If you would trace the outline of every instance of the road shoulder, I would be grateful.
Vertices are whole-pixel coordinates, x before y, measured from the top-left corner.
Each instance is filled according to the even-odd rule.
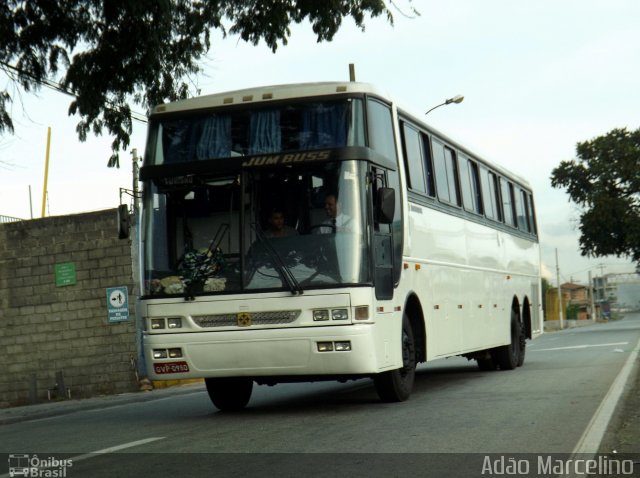
[[[600,446],[599,452],[608,454],[615,453],[638,453],[640,450],[640,357],[634,365],[634,369],[621,398],[616,408]]]

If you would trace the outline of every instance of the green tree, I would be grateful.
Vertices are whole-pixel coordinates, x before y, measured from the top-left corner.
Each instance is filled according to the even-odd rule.
[[[546,304],[547,300],[546,295],[547,297],[547,291],[549,290],[550,286],[549,280],[543,277],[541,279],[541,288],[542,306],[543,314],[546,315],[547,306]],[[543,320],[546,320],[546,316],[545,319]]]
[[[274,52],[279,45],[286,45],[290,34],[289,25],[308,19],[319,41],[330,41],[341,26],[343,18],[351,17],[362,30],[366,15],[373,17],[385,14],[391,24],[394,19],[384,0],[57,0],[5,0],[0,3],[0,67],[26,91],[36,90],[44,84],[58,88],[73,95],[68,113],[79,115],[80,120],[76,128],[80,139],[84,141],[88,133],[101,134],[105,128],[113,138],[111,166],[118,164],[118,151],[127,147],[132,129],[131,103],[146,109],[165,102],[184,98],[199,93],[188,84],[200,70],[198,62],[211,48],[211,30],[220,30],[224,35],[237,33],[243,40],[256,44],[263,40]],[[13,131],[10,108],[13,99],[9,89],[0,90],[0,134]]]
[[[566,189],[571,201],[575,202],[581,209],[579,226],[581,251],[583,255],[594,256],[612,255],[630,257],[640,265],[640,129],[630,132],[623,128],[613,130],[602,136],[577,144],[577,160],[563,161],[552,171],[551,182],[553,187]]]

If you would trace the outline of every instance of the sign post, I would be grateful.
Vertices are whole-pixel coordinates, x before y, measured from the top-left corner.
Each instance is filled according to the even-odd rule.
[[[128,288],[125,286],[106,288],[108,319],[109,323],[116,323],[130,320],[129,319],[128,296]]]

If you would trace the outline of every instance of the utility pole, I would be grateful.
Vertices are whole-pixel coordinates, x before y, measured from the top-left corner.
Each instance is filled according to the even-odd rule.
[[[48,177],[49,167],[50,146],[51,140],[51,127],[48,127],[47,137],[46,154],[45,163],[44,182],[43,191],[42,204],[41,217],[44,218],[45,216],[45,211],[47,200]]]
[[[558,251],[556,247],[555,251],[556,259],[556,270],[558,289],[558,296],[559,318],[559,325],[561,331],[563,328],[563,311],[562,296],[560,280],[560,271],[558,261]]]
[[[132,161],[133,193],[133,206],[136,222],[139,215],[140,204],[139,203],[139,159],[136,148],[133,148],[132,153]]]
[[[593,285],[592,274],[591,270],[589,270],[588,274],[589,288],[590,304],[591,310],[592,320],[595,324],[596,320],[596,311],[594,299],[594,290]]]
[[[28,188],[29,194],[30,212],[30,218],[33,219],[33,205],[32,200],[31,185],[29,185]]]

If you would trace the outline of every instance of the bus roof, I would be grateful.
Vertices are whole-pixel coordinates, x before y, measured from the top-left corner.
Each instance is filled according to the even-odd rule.
[[[390,103],[396,104],[386,91],[370,83],[345,81],[339,82],[322,82],[287,84],[255,87],[200,96],[156,106],[152,111],[151,116],[169,113],[174,113],[234,105],[320,96],[351,93],[370,94],[387,99]],[[408,112],[400,106],[396,105],[399,113],[425,127],[429,131],[467,155],[483,163],[500,174],[513,180],[531,190],[531,187],[527,180],[502,167],[494,162],[488,161],[464,146],[458,141],[428,125]]]
[[[281,100],[349,93],[361,93],[372,94],[386,98],[389,96],[380,89],[367,83],[344,81],[346,82],[323,82],[275,85],[251,88],[206,95],[156,106],[152,111],[152,115],[166,113],[171,113],[199,109],[204,109],[216,107],[267,101]]]

